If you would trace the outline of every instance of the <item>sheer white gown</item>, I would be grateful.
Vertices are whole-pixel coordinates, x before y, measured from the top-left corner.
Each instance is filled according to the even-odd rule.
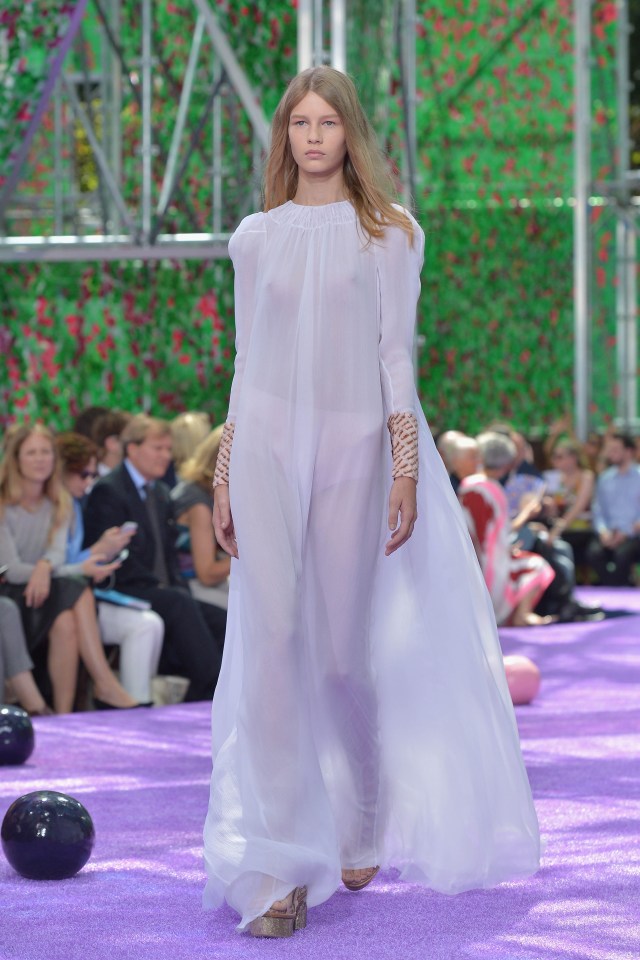
[[[213,704],[213,768],[209,809],[205,827],[206,908],[228,902],[241,916],[239,930],[297,885],[307,884],[310,907],[328,899],[341,882],[341,867],[396,866],[404,879],[450,894],[534,873],[540,863],[538,826],[505,677],[492,607],[462,513],[430,434],[413,384],[412,347],[424,236],[416,222],[413,249],[400,228],[387,228],[384,240],[365,245],[353,206],[347,201],[312,207],[289,202],[267,213],[248,216],[229,243],[235,270],[237,355],[228,417],[236,424],[230,466],[230,497],[240,557],[232,562],[227,633],[222,670]],[[419,419],[418,519],[412,539],[389,558],[384,556],[391,471],[388,414],[413,411]]]

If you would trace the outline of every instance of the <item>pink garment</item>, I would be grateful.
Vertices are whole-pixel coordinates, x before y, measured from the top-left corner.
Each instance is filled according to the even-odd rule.
[[[480,563],[491,598],[498,624],[507,622],[523,596],[533,589],[537,592],[536,603],[555,576],[553,569],[541,556],[516,549],[511,544],[509,507],[506,495],[500,483],[480,474],[463,479],[458,491],[472,538],[478,547]]]

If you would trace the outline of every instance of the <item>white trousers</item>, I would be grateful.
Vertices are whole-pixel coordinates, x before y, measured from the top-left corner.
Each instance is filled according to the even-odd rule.
[[[120,646],[120,681],[129,694],[140,702],[147,702],[151,700],[151,679],[157,672],[164,635],[164,623],[161,617],[153,611],[144,611],[127,608],[104,602],[98,602],[98,619],[103,642],[106,646],[115,645]]]

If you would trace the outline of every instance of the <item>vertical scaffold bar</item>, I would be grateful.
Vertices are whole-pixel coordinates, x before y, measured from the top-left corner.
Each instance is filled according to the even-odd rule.
[[[142,50],[141,69],[142,103],[142,187],[141,204],[142,236],[146,242],[151,232],[152,169],[152,135],[151,120],[152,98],[152,55],[151,50],[152,28],[152,0],[142,0]]]
[[[342,72],[346,72],[347,67],[346,44],[346,0],[331,0],[331,65],[336,69]]]
[[[574,0],[574,33],[575,53],[574,76],[574,317],[574,386],[575,428],[578,438],[585,441],[589,428],[590,402],[590,313],[589,290],[589,213],[591,132],[590,54],[591,44],[591,21],[590,0]]]
[[[297,39],[298,73],[312,66],[313,62],[313,4],[314,0],[298,0],[297,17]]]
[[[616,250],[616,334],[618,382],[617,415],[625,429],[634,429],[637,412],[637,342],[636,319],[636,242],[634,226],[630,216],[630,192],[629,173],[631,146],[630,139],[629,92],[630,73],[629,64],[629,38],[630,34],[628,0],[617,0],[616,7],[617,20],[616,49],[617,124],[618,128],[616,178],[619,183],[617,199]]]

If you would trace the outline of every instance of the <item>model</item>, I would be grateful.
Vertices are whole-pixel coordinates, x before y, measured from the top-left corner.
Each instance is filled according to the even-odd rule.
[[[235,270],[236,360],[229,410],[214,480],[214,524],[218,541],[233,556],[223,669],[213,702],[213,774],[205,837],[208,908],[226,901],[241,915],[239,927],[259,936],[287,936],[305,924],[307,909],[328,899],[342,881],[354,891],[367,885],[380,867],[397,866],[403,878],[449,894],[531,874],[539,864],[538,828],[502,664],[493,611],[458,502],[431,438],[414,385],[412,350],[425,235],[411,215],[393,202],[386,164],[348,76],[321,66],[294,77],[276,111],[265,177],[265,210],[244,219],[229,244]]]

